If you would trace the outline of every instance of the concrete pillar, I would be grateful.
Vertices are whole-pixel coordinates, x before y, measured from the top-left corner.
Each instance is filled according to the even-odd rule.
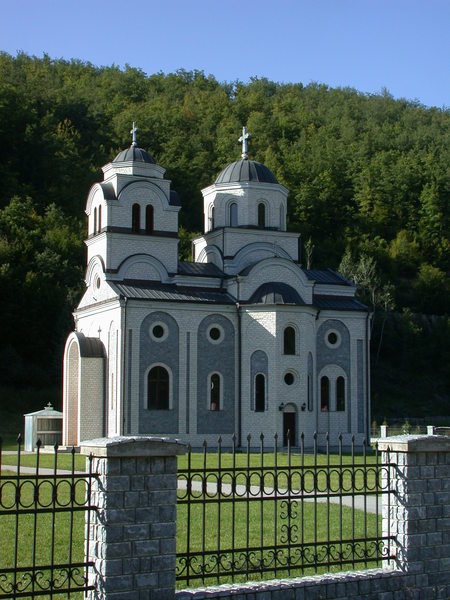
[[[391,534],[395,538],[391,543],[391,552],[396,556],[391,566],[404,572],[415,576],[415,585],[430,594],[422,597],[433,598],[450,597],[444,594],[450,593],[450,439],[440,436],[423,436],[395,436],[379,442],[379,448],[383,453],[383,463],[390,462],[389,473],[392,493],[388,502],[387,495],[383,496],[383,535]],[[383,487],[386,486],[387,471],[383,475]]]
[[[383,438],[387,438],[388,436],[388,426],[386,425],[381,425],[380,428],[380,437]]]
[[[104,438],[82,442],[80,453],[93,456],[93,472],[98,474],[98,479],[92,484],[91,501],[99,510],[92,514],[89,533],[89,560],[94,561],[94,567],[89,576],[89,583],[96,587],[86,595],[91,600],[172,600],[175,596],[176,509],[177,455],[184,454],[186,448],[183,444],[163,438],[141,436],[129,437]]]

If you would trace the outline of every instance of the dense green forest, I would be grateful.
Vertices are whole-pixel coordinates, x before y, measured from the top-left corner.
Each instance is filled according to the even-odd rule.
[[[349,88],[333,90],[325,85],[282,84],[255,78],[248,82],[221,83],[199,71],[149,75],[136,68],[96,67],[87,63],[0,53],[0,374],[2,386],[30,386],[35,389],[60,384],[63,343],[72,326],[71,313],[83,291],[85,218],[84,207],[89,187],[101,178],[101,167],[130,143],[130,127],[133,120],[139,125],[138,143],[167,169],[166,176],[181,196],[181,247],[185,258],[189,256],[189,239],[202,228],[201,188],[212,183],[223,166],[241,156],[237,139],[244,123],[252,134],[249,156],[267,165],[289,191],[289,229],[302,232],[304,264],[318,268],[330,267],[341,271],[358,285],[358,293],[374,310],[372,349],[373,414],[378,418],[393,416],[450,415],[450,287],[450,171],[450,110],[425,107],[416,102],[393,99],[387,92],[370,96]]]

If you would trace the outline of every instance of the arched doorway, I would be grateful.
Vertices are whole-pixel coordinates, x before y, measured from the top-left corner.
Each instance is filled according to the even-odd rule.
[[[291,404],[287,404],[283,409],[283,446],[287,446],[289,441],[291,447],[296,445],[296,409],[295,405]]]

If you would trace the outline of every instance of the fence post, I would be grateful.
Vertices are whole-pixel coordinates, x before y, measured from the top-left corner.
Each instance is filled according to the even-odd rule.
[[[383,495],[383,535],[391,534],[395,538],[391,543],[391,553],[396,556],[391,566],[414,576],[414,584],[417,588],[428,589],[429,597],[450,597],[445,595],[450,592],[450,439],[443,436],[418,436],[397,436],[379,441],[379,448],[383,453],[383,463],[389,463],[391,495]]]
[[[104,438],[81,442],[81,453],[93,456],[92,471],[98,474],[98,479],[92,482],[91,503],[98,508],[97,513],[92,517],[89,529],[88,560],[95,562],[93,570],[89,575],[89,583],[96,587],[87,597],[91,600],[171,600],[175,595],[176,496],[177,476],[177,455],[184,454],[185,446],[176,441],[149,436]]]

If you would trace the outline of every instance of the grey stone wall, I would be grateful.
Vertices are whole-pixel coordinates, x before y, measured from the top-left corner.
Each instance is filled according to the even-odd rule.
[[[144,434],[155,433],[175,434],[179,433],[179,327],[174,318],[167,313],[160,311],[154,311],[143,320],[140,331],[140,372],[139,393],[140,397],[139,416],[139,432]],[[146,378],[149,367],[155,364],[160,364],[169,368],[171,378],[172,408],[168,410],[150,410],[146,408]],[[150,334],[151,328],[155,323],[163,323],[167,328],[167,334],[161,341],[153,339]]]
[[[82,442],[81,453],[94,456],[92,468],[99,478],[92,484],[91,503],[99,509],[91,517],[89,532],[89,560],[94,561],[94,569],[89,571],[89,584],[93,584],[96,588],[86,593],[89,600],[170,600],[174,598],[175,588],[177,454],[184,454],[184,445],[172,441],[141,436],[131,437],[104,438]]]
[[[202,320],[198,328],[197,349],[198,362],[197,379],[197,433],[202,434],[209,434],[213,433],[222,434],[233,433],[235,429],[235,349],[236,345],[234,327],[230,320],[219,314],[212,314]],[[220,411],[212,411],[207,408],[208,382],[208,376],[212,373],[219,373],[222,378],[222,405]],[[208,335],[209,327],[216,325],[223,330],[223,338],[217,343],[212,342]]]

